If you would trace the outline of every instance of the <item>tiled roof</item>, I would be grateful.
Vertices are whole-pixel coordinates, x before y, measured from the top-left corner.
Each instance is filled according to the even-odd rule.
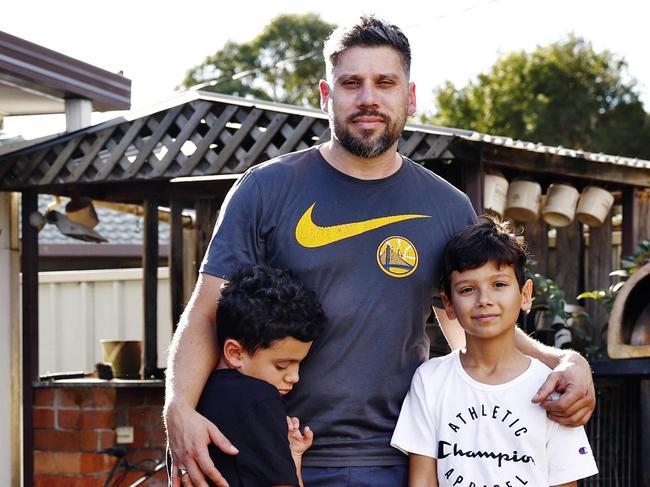
[[[143,218],[138,216],[102,207],[96,205],[96,211],[99,218],[99,224],[93,229],[108,240],[108,244],[126,244],[141,245],[143,241]],[[64,244],[69,243],[94,245],[98,244],[85,242],[68,237],[60,233],[55,226],[47,223],[39,233],[39,244]],[[168,222],[159,221],[159,244],[168,244],[170,231]],[[38,202],[39,211],[44,214],[49,204],[55,200],[51,195],[39,195]],[[64,211],[60,207],[58,211]]]

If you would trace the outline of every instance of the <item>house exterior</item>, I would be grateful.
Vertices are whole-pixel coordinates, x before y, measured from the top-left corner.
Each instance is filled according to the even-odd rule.
[[[130,108],[131,81],[126,78],[0,31],[0,118],[15,115],[33,115],[55,113],[66,113],[66,131],[73,131],[89,125],[91,111],[125,110]],[[31,400],[31,396],[25,397],[23,391],[31,388],[31,380],[21,377],[21,342],[19,273],[20,269],[19,209],[17,194],[9,192],[0,192],[0,290],[0,396],[12,399],[0,402],[0,444],[5,446],[0,452],[0,485],[20,485],[21,473],[21,402]],[[35,141],[16,141],[10,144],[0,145],[0,154],[28,146]],[[26,469],[30,468],[31,462],[27,462]]]

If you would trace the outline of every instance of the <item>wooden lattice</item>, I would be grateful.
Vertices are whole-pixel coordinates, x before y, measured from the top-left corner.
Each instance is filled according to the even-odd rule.
[[[154,180],[168,180],[176,177],[242,173],[251,166],[283,154],[309,147],[329,139],[330,133],[326,116],[316,111],[297,109],[280,105],[258,105],[231,97],[199,95],[195,99],[128,121],[120,119],[63,136],[31,148],[0,158],[0,189],[10,190],[112,182]],[[453,137],[443,135],[407,130],[400,142],[400,152],[419,161],[438,158],[448,147]]]

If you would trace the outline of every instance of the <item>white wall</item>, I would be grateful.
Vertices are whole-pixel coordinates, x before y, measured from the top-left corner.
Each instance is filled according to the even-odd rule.
[[[11,430],[12,408],[12,364],[11,360],[12,326],[11,288],[12,284],[12,253],[11,248],[10,197],[9,193],[0,192],[0,397],[4,399],[0,400],[0,445],[7,445],[0,449],[0,485],[11,485],[12,461],[12,435]]]
[[[100,339],[126,340],[142,340],[144,336],[143,313],[143,286],[141,269],[117,269],[113,270],[46,272],[39,273],[39,373],[70,371],[92,371],[96,363],[103,361]],[[172,334],[168,272],[168,268],[158,268],[158,367],[164,367],[166,363],[166,353]]]

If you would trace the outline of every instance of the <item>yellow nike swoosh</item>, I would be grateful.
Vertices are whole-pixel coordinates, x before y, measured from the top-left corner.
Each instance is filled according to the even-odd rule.
[[[378,228],[398,222],[418,218],[431,218],[427,215],[407,214],[376,218],[359,222],[355,222],[325,227],[317,225],[313,222],[312,215],[315,204],[314,202],[305,212],[297,223],[295,233],[296,239],[301,246],[309,248],[314,248],[323,246],[348,238],[353,237]]]

